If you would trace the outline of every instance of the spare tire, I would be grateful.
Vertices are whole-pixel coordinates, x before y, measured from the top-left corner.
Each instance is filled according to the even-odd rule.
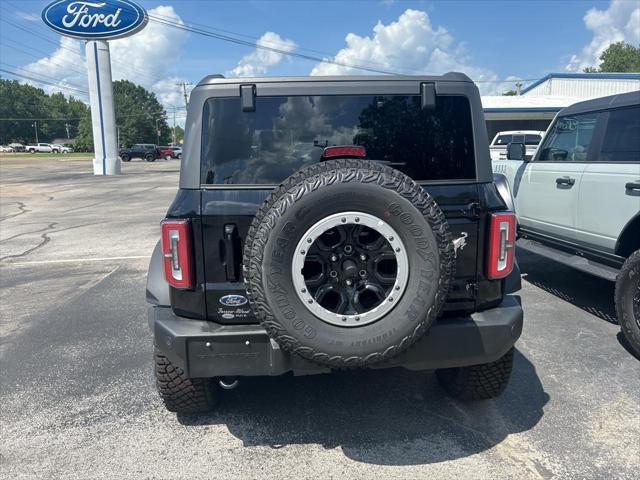
[[[407,349],[425,333],[441,312],[448,290],[454,267],[454,250],[448,223],[434,199],[409,177],[378,162],[345,159],[325,162],[305,168],[290,177],[266,199],[254,218],[245,242],[243,269],[250,305],[270,336],[283,348],[314,362],[333,367],[367,366],[390,358]]]

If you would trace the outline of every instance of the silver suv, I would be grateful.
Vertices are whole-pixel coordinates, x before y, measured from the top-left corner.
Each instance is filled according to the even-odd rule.
[[[640,355],[640,91],[601,98],[575,104],[560,111],[548,130],[537,152],[531,160],[526,159],[525,146],[521,143],[509,143],[506,160],[492,161],[494,172],[506,175],[513,193],[520,235],[525,240],[519,242],[523,247],[579,269],[616,282],[615,299],[618,320],[629,343]]]

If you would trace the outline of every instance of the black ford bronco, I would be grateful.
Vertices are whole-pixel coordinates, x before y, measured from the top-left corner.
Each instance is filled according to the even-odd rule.
[[[218,75],[204,78],[190,95],[179,190],[161,226],[162,238],[153,253],[148,276],[149,323],[155,339],[155,371],[158,391],[168,409],[177,412],[207,411],[215,404],[219,387],[233,388],[242,376],[323,374],[333,369],[402,367],[412,370],[435,370],[440,383],[453,396],[464,399],[488,399],[503,393],[511,374],[514,345],[522,330],[523,313],[518,297],[511,295],[520,288],[520,275],[514,259],[515,223],[510,192],[503,180],[492,175],[487,136],[478,90],[469,78],[458,72],[436,77],[338,77],[226,79]]]

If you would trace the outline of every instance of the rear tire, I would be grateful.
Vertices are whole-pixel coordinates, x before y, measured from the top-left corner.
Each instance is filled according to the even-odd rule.
[[[148,154],[144,157],[147,162],[154,162],[155,160],[155,156],[151,155],[152,154]]]
[[[618,322],[626,339],[636,355],[640,356],[640,249],[629,255],[617,277],[615,289],[615,304]]]
[[[202,413],[210,411],[216,404],[218,395],[217,389],[210,378],[188,378],[182,369],[174,364],[156,347],[154,351],[155,365],[156,388],[168,411],[179,413]]]
[[[172,156],[170,155],[165,155],[164,159],[167,161],[168,161],[172,160]]]
[[[439,382],[449,395],[459,400],[483,400],[495,398],[501,395],[507,387],[511,374],[513,363],[514,348],[511,348],[508,352],[497,360],[486,364],[437,370],[436,375]]]
[[[128,162],[132,159],[131,158],[129,155],[125,154],[122,155],[121,156],[121,160],[124,162]]]

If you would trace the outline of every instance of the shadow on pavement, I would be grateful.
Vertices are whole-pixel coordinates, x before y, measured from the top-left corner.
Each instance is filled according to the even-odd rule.
[[[512,380],[506,391],[499,399],[479,402],[458,402],[447,397],[437,384],[434,374],[423,372],[410,372],[402,369],[345,371],[324,375],[305,377],[282,376],[243,379],[236,390],[222,393],[222,401],[211,415],[181,415],[177,417],[181,424],[196,428],[221,423],[246,446],[266,446],[277,448],[297,444],[319,444],[328,449],[340,447],[344,455],[356,461],[384,465],[406,465],[435,463],[469,456],[490,449],[511,434],[526,431],[534,427],[543,416],[543,408],[549,399],[532,364],[520,352],[516,352]]]
[[[517,258],[524,280],[541,289],[581,309],[610,323],[618,324],[614,301],[615,283],[577,270],[518,247],[517,252]]]

